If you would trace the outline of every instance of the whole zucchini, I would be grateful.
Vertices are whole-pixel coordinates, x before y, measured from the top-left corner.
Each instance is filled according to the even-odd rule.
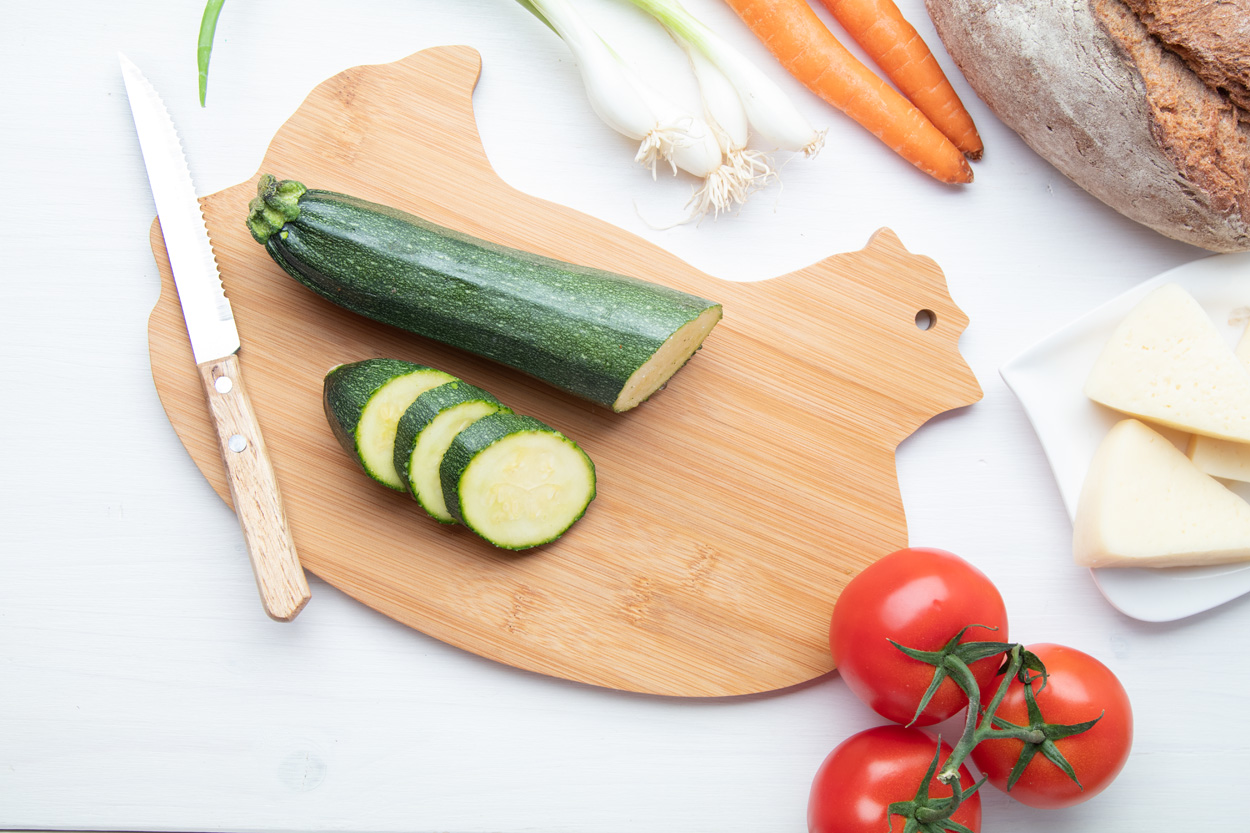
[[[351,311],[511,366],[574,394],[621,412],[635,407],[658,390],[690,359],[723,314],[719,304],[644,280],[559,261],[481,240],[385,206],[263,175],[246,221],[252,234],[286,272],[314,292]]]

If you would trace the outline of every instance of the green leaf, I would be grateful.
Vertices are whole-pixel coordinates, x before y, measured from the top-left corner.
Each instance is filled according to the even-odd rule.
[[[1005,790],[1009,793],[1012,788],[1034,756],[1038,748],[1036,744],[1025,743],[1019,757],[1009,775]]]
[[[904,817],[909,823],[913,820],[916,807],[915,802],[911,801],[904,802],[894,802],[888,805],[887,810],[887,830],[892,831],[893,817],[896,815]]]
[[[1047,740],[1040,745],[1040,749],[1043,755],[1058,767],[1083,791],[1083,785],[1081,785],[1073,768],[1056,746],[1051,740]]]
[[[919,702],[917,709],[912,719],[907,725],[909,726],[915,723],[919,718],[947,676],[946,670],[942,667],[938,667],[935,672],[929,685]]]
[[[956,652],[965,663],[969,665],[992,656],[1007,653],[1011,647],[1010,643],[989,641],[991,642],[972,642],[962,643],[957,647]]]
[[[1037,703],[1035,693],[1032,687],[1031,680],[1024,684],[1023,691],[1029,723],[1031,727],[1036,727],[1045,722],[1040,709]],[[1043,685],[1046,683],[1043,679]]]
[[[1040,732],[1043,739],[1039,742],[1023,739],[1023,748],[1008,778],[1007,787],[1008,793],[1037,752],[1041,751],[1044,756],[1058,767],[1079,787],[1083,788],[1073,768],[1053,741],[1073,736],[1089,730],[1101,719],[1102,715],[1092,720],[1074,724],[1047,724],[1039,707],[1031,683],[1038,677],[1031,677],[1024,687],[1024,694],[1029,723],[1028,727],[1021,727],[997,717],[991,717],[991,726],[1018,730],[1011,736],[1020,737],[1019,732],[1025,731]]]
[[[212,51],[216,25],[224,0],[208,0],[203,13],[198,37],[197,50],[199,97],[201,107],[205,106],[207,87],[208,70]]]
[[[904,646],[891,639],[887,639],[887,641],[906,656],[931,665],[940,666],[942,660],[946,653],[945,648],[938,651],[925,651]]]
[[[1105,713],[1105,710],[1099,717],[1082,723],[1065,725],[1059,724],[1047,724],[1042,727],[1043,731],[1048,739],[1053,740],[1057,740],[1079,734],[1089,730],[1099,721]]]
[[[913,799],[919,804],[925,804],[929,799],[929,790],[930,784],[936,772],[940,760],[941,750],[941,740],[939,738],[935,753],[916,793]]]
[[[1029,735],[1034,733],[1034,726],[1017,724],[996,715],[991,715],[987,713],[986,717],[991,721],[991,730],[985,734],[990,738],[1013,738],[1028,742]]]
[[[947,650],[951,643],[939,651],[923,651],[903,646],[889,638],[890,644],[907,656],[918,661],[935,666],[935,671],[929,685],[920,700],[915,713],[908,726],[914,724],[919,718],[944,680],[947,676],[947,672],[943,665]]]
[[[938,651],[927,651],[904,646],[892,639],[888,639],[891,645],[908,657],[935,667],[934,676],[919,702],[916,712],[908,725],[914,724],[936,693],[942,682],[949,676],[953,676],[957,685],[972,700],[976,683],[966,666],[996,655],[1008,652],[1012,647],[1009,643],[995,642],[979,642],[959,643],[965,633],[972,628],[997,629],[981,625],[968,625],[963,628]]]
[[[1034,680],[1040,678],[1042,682],[1038,690],[1043,690],[1048,682],[1048,673],[1041,659],[1033,653],[1028,651],[1022,651],[1022,663],[1018,675],[1018,679],[1027,686]]]
[[[984,784],[988,782],[988,776],[982,776],[982,778],[976,782],[974,784],[971,789],[963,793],[962,800],[965,800],[980,790]]]
[[[953,833],[977,833],[972,829],[953,820],[949,819],[944,822],[944,829]]]

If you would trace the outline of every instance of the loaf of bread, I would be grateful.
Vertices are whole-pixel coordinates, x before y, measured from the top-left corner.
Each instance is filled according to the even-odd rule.
[[[970,0],[925,0],[942,43],[975,91],[1004,123],[1019,134],[1030,147],[1078,185],[1123,214],[1170,237],[1216,252],[1250,250],[1250,0]]]

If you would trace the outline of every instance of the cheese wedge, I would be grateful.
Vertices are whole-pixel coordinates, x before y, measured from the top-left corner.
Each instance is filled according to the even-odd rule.
[[[1250,372],[1235,355],[1209,317],[1192,296],[1177,284],[1166,284],[1151,292],[1126,317],[1114,331],[1090,373],[1084,388],[1087,397],[1117,411],[1192,433],[1250,443]]]
[[[1250,444],[1218,439],[1195,434],[1191,436],[1187,451],[1190,458],[1201,470],[1214,477],[1250,483]],[[1243,365],[1250,369],[1250,328],[1246,328],[1234,352]]]
[[[1074,521],[1073,551],[1076,563],[1091,567],[1166,567],[1207,565],[1250,560],[1250,505],[1197,467],[1166,438],[1136,419],[1125,419],[1116,424],[1100,444],[1084,481]]]

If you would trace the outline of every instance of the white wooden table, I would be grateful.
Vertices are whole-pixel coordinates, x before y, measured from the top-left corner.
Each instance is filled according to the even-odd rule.
[[[1003,362],[1054,329],[1158,272],[1207,255],[1123,219],[1057,174],[979,104],[942,50],[918,0],[899,3],[936,50],[976,118],[988,149],[974,185],[957,191],[931,182],[788,79],[718,0],[688,0],[687,6],[757,58],[831,134],[820,157],[787,165],[783,185],[762,194],[738,215],[665,230],[692,188],[688,179],[652,181],[630,162],[630,148],[591,115],[567,50],[511,0],[230,1],[219,24],[207,109],[198,107],[194,55],[201,2],[8,4],[0,34],[0,224],[3,466],[0,481],[0,828],[234,831],[287,830],[728,833],[803,830],[810,776],[839,739],[879,721],[833,675],[787,692],[718,701],[635,696],[551,679],[485,661],[393,623],[314,579],[312,602],[293,625],[274,624],[262,614],[235,519],[201,477],[168,424],[150,377],[145,321],[159,291],[147,233],[154,210],[116,63],[122,50],[158,85],[180,126],[200,192],[208,194],[252,176],[272,135],[316,83],[351,65],[392,61],[426,46],[466,42],[484,55],[475,105],[486,150],[499,173],[515,187],[619,224],[725,279],[762,279],[862,245],[876,227],[891,226],[911,250],[935,258],[972,322],[961,347],[986,391],[982,403],[932,421],[899,448],[899,472],[913,543],[948,548],[977,563],[1003,590],[1016,639],[1063,642],[1100,657],[1125,681],[1136,710],[1135,751],[1116,785],[1091,803],[1065,811],[1030,811],[991,791],[985,795],[985,830],[1229,829],[1223,802],[1242,796],[1250,767],[1250,741],[1216,722],[1243,715],[1250,675],[1242,660],[1250,613],[1247,599],[1174,624],[1144,624],[1117,613],[1069,558],[1070,525],[1032,429],[996,371]],[[628,32],[642,20],[618,0],[596,0],[596,13]]]

